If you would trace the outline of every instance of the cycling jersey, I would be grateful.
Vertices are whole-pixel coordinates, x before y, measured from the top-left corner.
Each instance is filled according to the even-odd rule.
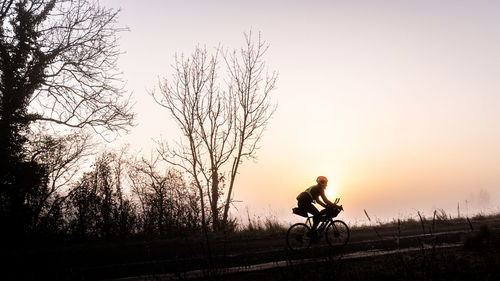
[[[319,184],[310,187],[305,190],[304,192],[300,193],[296,200],[299,200],[305,202],[309,201],[310,202],[316,202],[321,195],[324,199],[326,197],[324,194],[324,189]]]

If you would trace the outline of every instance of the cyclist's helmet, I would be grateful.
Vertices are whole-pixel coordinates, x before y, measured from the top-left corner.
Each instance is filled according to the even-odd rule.
[[[326,177],[322,176],[318,176],[316,180],[316,181],[318,184],[327,183],[328,181],[328,179]]]

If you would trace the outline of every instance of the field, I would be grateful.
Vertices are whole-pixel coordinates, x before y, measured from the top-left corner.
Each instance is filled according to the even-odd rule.
[[[103,241],[80,243],[35,244],[19,246],[3,245],[6,251],[2,251],[7,280],[38,280],[42,279],[61,280],[187,280],[351,280],[500,280],[500,216],[479,216],[469,219],[452,219],[436,216],[426,219],[399,221],[377,225],[352,227],[350,243],[344,249],[330,249],[323,240],[305,252],[293,253],[286,249],[285,238],[286,227],[264,227],[227,234],[210,235],[208,241],[203,237],[192,235],[161,240]]]

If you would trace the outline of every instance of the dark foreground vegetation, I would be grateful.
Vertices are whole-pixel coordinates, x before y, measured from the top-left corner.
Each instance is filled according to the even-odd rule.
[[[8,250],[1,253],[7,270],[3,272],[7,280],[38,280],[42,279],[63,280],[100,280],[135,277],[130,280],[182,280],[186,279],[215,280],[304,280],[312,278],[321,280],[497,280],[500,257],[499,216],[477,216],[468,220],[464,218],[440,220],[429,218],[366,226],[353,227],[350,243],[344,249],[331,251],[324,242],[303,253],[292,253],[286,249],[285,238],[286,226],[270,220],[254,221],[246,227],[231,233],[210,233],[208,239],[199,233],[187,232],[168,238],[147,239],[138,237],[119,240],[114,239],[78,242],[60,242],[8,245]],[[252,265],[271,263],[273,268],[247,271]],[[387,255],[375,255],[381,251],[387,251]],[[454,245],[443,249],[443,245]],[[408,248],[415,249],[408,252]]]
[[[378,257],[369,257],[353,260],[332,259],[321,262],[301,265],[294,265],[290,264],[281,268],[248,273],[241,273],[220,278],[217,280],[444,280],[500,280],[500,243],[498,233],[487,245],[476,248],[462,248],[423,250],[410,253],[395,254]]]

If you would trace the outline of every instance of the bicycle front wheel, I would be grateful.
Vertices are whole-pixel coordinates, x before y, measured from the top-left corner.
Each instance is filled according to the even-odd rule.
[[[286,241],[289,248],[293,251],[300,251],[309,248],[311,244],[311,240],[309,236],[310,228],[306,224],[302,223],[298,223],[293,225],[288,229],[286,237]]]
[[[340,220],[333,220],[328,226],[326,230],[326,239],[329,245],[329,246],[337,248],[345,246],[348,242],[350,237],[350,232],[348,227],[346,223]]]

